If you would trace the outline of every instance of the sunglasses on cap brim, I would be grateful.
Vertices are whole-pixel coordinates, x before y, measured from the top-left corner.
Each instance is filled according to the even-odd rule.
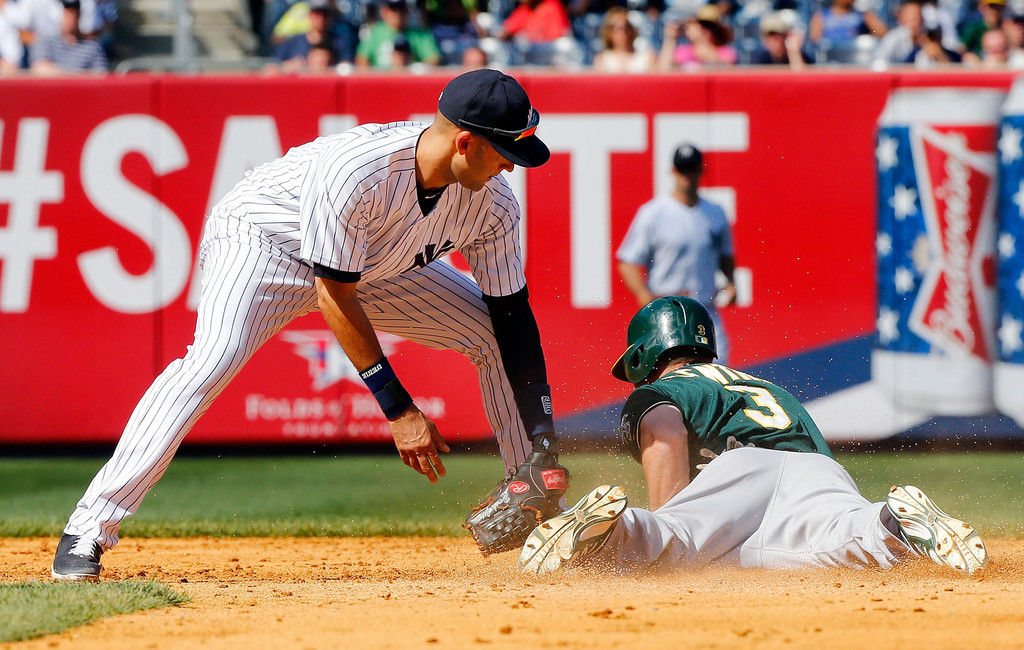
[[[540,117],[538,112],[531,107],[527,126],[523,129],[509,130],[486,126],[476,124],[463,119],[459,119],[459,125],[469,127],[484,132],[510,138],[514,138],[516,141],[533,135],[539,124]]]

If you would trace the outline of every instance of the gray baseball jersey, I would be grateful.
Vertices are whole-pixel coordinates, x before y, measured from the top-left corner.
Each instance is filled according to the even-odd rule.
[[[717,292],[715,278],[720,256],[733,254],[731,231],[723,209],[717,205],[701,198],[696,206],[687,206],[669,195],[654,198],[639,209],[617,253],[617,260],[646,267],[648,271],[648,288],[655,296],[686,295],[710,306]]]
[[[476,193],[456,184],[448,187],[425,215],[417,198],[414,161],[416,143],[426,124],[404,123],[365,125],[294,148],[278,160],[257,167],[215,206],[205,225],[200,253],[203,275],[195,338],[186,355],[167,366],[138,403],[111,458],[94,478],[69,520],[64,532],[97,541],[107,550],[116,544],[121,521],[134,512],[165,471],[185,435],[260,346],[294,318],[317,309],[315,275],[359,284],[358,297],[373,327],[434,348],[458,350],[477,366],[484,408],[507,468],[521,464],[531,449],[501,359],[482,292],[498,296],[512,294],[525,285],[518,235],[519,207],[505,179],[496,176]],[[477,283],[437,258],[456,248],[464,253]]]

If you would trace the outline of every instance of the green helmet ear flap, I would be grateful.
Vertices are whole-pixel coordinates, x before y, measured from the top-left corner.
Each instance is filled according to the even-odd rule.
[[[687,297],[671,296],[653,301],[639,310],[630,322],[627,333],[627,348],[612,367],[612,375],[618,379],[636,384],[646,379],[656,367],[663,353],[676,347],[688,347],[717,356],[713,321],[707,308],[697,301]]]
[[[613,367],[612,374],[619,380],[637,383],[629,378],[643,373],[644,378],[653,370],[653,365],[644,372],[645,360],[645,349],[644,342],[640,342],[628,347],[626,351],[622,354]]]

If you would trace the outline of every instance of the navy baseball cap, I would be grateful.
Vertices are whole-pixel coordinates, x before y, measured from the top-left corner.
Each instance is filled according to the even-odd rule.
[[[459,128],[482,137],[501,155],[514,164],[524,167],[537,167],[547,162],[550,156],[549,149],[535,134],[540,118],[539,114],[532,106],[524,88],[513,78],[493,69],[481,69],[465,73],[454,78],[445,87],[439,99],[438,107],[441,114]]]
[[[673,157],[673,165],[677,172],[684,173],[698,171],[702,170],[702,153],[696,147],[688,143],[686,143],[679,146],[675,151]]]

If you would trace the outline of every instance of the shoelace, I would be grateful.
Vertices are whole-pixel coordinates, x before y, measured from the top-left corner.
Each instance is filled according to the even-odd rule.
[[[76,541],[68,553],[94,561],[97,561],[102,551],[100,545],[94,541],[81,536]]]

